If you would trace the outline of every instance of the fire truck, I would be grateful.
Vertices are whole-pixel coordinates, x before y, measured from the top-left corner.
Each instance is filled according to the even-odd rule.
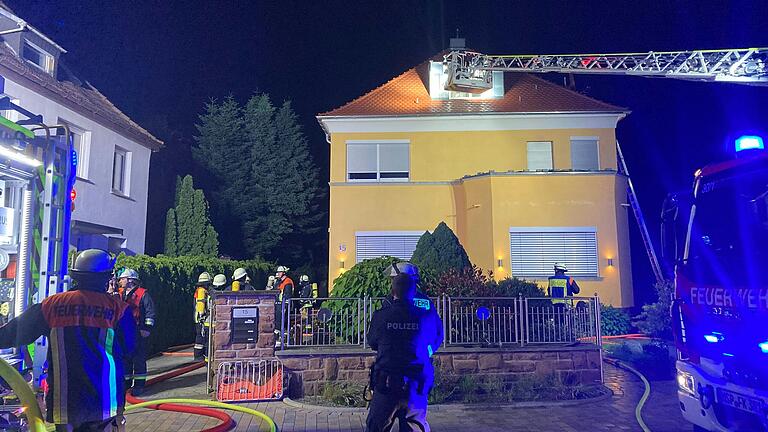
[[[697,171],[692,191],[669,196],[662,211],[662,249],[665,260],[658,260],[630,179],[626,195],[638,224],[657,282],[674,277],[675,289],[672,311],[672,321],[678,355],[677,367],[678,393],[682,415],[699,431],[768,431],[768,157],[762,137],[748,134],[735,141],[736,157],[729,161],[708,166]],[[610,54],[520,55],[488,55],[457,49],[444,56],[448,77],[445,89],[479,94],[492,88],[493,72],[549,72],[629,75],[744,84],[762,86],[768,84],[768,48]],[[617,142],[617,154],[624,174],[629,175]]]
[[[672,309],[672,321],[678,356],[677,366],[678,394],[683,415],[697,430],[720,431],[768,431],[768,283],[764,268],[768,260],[768,158],[762,138],[757,136],[743,136],[736,141],[737,157],[732,160],[707,166],[697,171],[691,195],[669,198],[663,212],[676,215],[665,222],[677,225],[673,228],[665,227],[664,232],[681,232],[679,236],[671,235],[668,242],[678,244],[664,247],[675,257],[675,296]]]

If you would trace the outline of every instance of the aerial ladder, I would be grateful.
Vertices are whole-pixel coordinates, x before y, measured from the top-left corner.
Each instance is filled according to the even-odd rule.
[[[630,75],[646,77],[659,77],[698,81],[721,82],[762,86],[768,86],[768,48],[746,48],[740,49],[676,51],[635,53],[539,55],[489,55],[467,50],[454,50],[445,55],[444,60],[447,77],[445,90],[478,94],[493,88],[493,72],[545,73],[550,72],[564,73]],[[627,195],[629,203],[639,227],[644,245],[657,283],[666,279],[647,228],[620,146],[617,141],[617,152],[620,172],[628,177]]]

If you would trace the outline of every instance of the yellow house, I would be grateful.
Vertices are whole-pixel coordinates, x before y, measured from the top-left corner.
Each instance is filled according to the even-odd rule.
[[[599,294],[602,301],[619,307],[633,306],[632,283],[625,176],[617,172],[615,127],[628,111],[586,96],[528,74],[494,74],[494,88],[478,95],[444,91],[445,74],[442,62],[429,60],[345,105],[317,117],[330,142],[329,288],[339,274],[364,259],[386,255],[409,259],[421,234],[443,221],[456,233],[473,263],[500,278],[514,276],[545,283],[555,262],[566,263],[585,295]]]

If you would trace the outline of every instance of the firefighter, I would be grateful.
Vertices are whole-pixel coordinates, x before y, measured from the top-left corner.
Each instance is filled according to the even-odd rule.
[[[427,396],[433,384],[434,372],[431,357],[443,343],[443,337],[441,321],[434,307],[422,307],[415,297],[417,290],[418,270],[412,263],[398,263],[391,266],[395,275],[392,279],[392,291],[393,301],[375,312],[371,321],[371,327],[367,337],[368,343],[377,354],[372,370],[370,384],[373,394],[366,423],[367,432],[390,432],[396,418],[399,423],[400,431],[430,431],[427,419]]]
[[[132,394],[137,396],[142,394],[147,376],[147,342],[155,323],[155,308],[153,300],[146,289],[141,286],[138,273],[134,269],[126,268],[118,277],[119,290],[120,298],[130,305],[132,313],[139,330],[139,336],[134,355],[126,367],[126,378],[133,381],[133,386]]]
[[[570,298],[579,293],[580,289],[576,281],[572,278],[566,275],[567,269],[566,265],[555,262],[554,267],[555,275],[548,278],[548,295],[552,298],[552,302],[554,306],[555,336],[559,341],[566,342],[571,342],[575,337],[575,333],[573,332],[572,319],[570,315],[570,309],[572,300]]]
[[[195,310],[194,314],[196,326],[196,335],[194,347],[194,356],[195,360],[202,360],[207,357],[208,335],[210,328],[210,322],[209,318],[210,304],[209,290],[212,279],[208,272],[204,272],[199,275],[194,295],[195,303]]]
[[[41,336],[49,337],[48,352],[48,389],[45,397],[47,409],[46,420],[55,425],[56,431],[83,432],[111,430],[118,427],[125,404],[125,392],[123,380],[123,360],[130,356],[135,346],[137,328],[127,304],[105,292],[111,275],[113,263],[106,251],[90,249],[82,252],[75,259],[70,274],[76,285],[68,291],[48,297],[41,303],[32,305],[22,314],[0,329],[0,347],[7,348],[31,344]]]
[[[279,292],[276,307],[276,314],[279,318],[278,322],[282,326],[274,331],[280,336],[277,342],[277,346],[281,346],[283,339],[282,329],[287,329],[290,324],[289,321],[288,311],[291,305],[291,298],[293,297],[294,287],[294,281],[286,274],[290,269],[285,266],[281,265],[277,267],[275,279]]]
[[[555,304],[566,304],[567,302],[566,297],[570,297],[580,292],[580,288],[574,279],[566,275],[567,269],[566,265],[555,262],[554,267],[555,275],[548,278],[548,295],[553,298],[552,302]]]
[[[239,290],[248,291],[252,291],[256,289],[248,282],[249,278],[248,274],[244,268],[238,268],[234,270],[232,278],[234,280],[230,286],[229,290],[234,291],[241,291]]]
[[[227,284],[227,280],[225,275],[223,274],[216,274],[218,275],[214,276],[212,284],[215,290],[223,290],[226,288],[224,288]]]

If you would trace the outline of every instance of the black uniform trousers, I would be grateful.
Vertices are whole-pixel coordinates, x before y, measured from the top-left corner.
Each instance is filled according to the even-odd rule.
[[[143,389],[147,378],[147,347],[148,339],[139,335],[136,345],[133,357],[127,359],[125,367],[125,378],[129,387],[132,379],[132,387],[140,391]]]
[[[117,429],[117,421],[114,417],[106,420],[83,423],[79,425],[55,425],[55,432],[111,432]]]
[[[430,432],[430,428],[426,419],[427,415],[427,397],[429,390],[414,380],[396,376],[390,376],[377,380],[366,423],[366,432],[391,432],[396,418],[399,424],[399,432]]]
[[[210,331],[210,327],[205,325],[205,323],[198,322],[196,325],[196,334],[194,346],[194,360],[202,360],[208,356],[208,332]]]

